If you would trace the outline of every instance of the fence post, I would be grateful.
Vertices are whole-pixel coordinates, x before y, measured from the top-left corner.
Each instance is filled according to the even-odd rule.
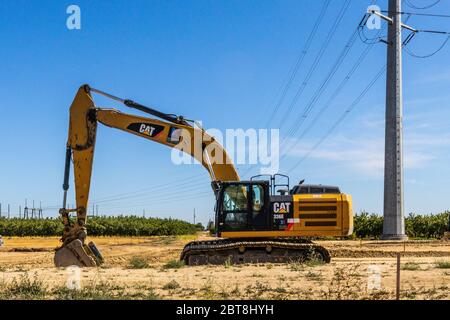
[[[399,253],[397,253],[397,268],[396,285],[396,300],[399,300],[400,298],[400,266],[401,258],[400,260],[401,254]]]

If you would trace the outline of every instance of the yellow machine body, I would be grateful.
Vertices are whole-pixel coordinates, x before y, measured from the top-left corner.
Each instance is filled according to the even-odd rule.
[[[225,231],[221,233],[221,237],[228,238],[262,238],[285,237],[339,237],[351,235],[353,232],[353,223],[352,200],[350,195],[344,194],[300,194],[292,196],[293,200],[293,209],[291,215],[287,212],[271,212],[272,218],[282,215],[287,221],[283,230],[258,231],[254,230],[248,231]]]

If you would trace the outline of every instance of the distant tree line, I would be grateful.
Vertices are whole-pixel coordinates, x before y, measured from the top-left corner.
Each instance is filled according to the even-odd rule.
[[[185,221],[173,219],[148,218],[133,216],[118,216],[114,217],[103,216],[88,218],[88,234],[95,236],[153,236],[194,234],[198,231],[204,230],[203,225],[199,223],[195,225]],[[7,236],[58,236],[62,235],[63,225],[59,218],[33,219],[5,218],[0,218],[0,235]],[[449,215],[449,211],[441,213],[425,215],[421,215],[410,213],[405,220],[406,233],[411,238],[436,239],[442,238],[448,227]],[[383,217],[380,215],[362,212],[354,216],[354,229],[353,238],[372,238],[377,239],[381,237],[383,226]],[[207,227],[210,231],[214,231],[214,225],[211,220]]]
[[[88,218],[88,234],[95,236],[153,236],[194,234],[198,231],[204,229],[201,224],[192,224],[185,221],[173,219],[148,218],[133,216],[118,216],[114,217],[102,216],[100,217],[92,217]],[[10,218],[12,219],[0,218],[0,235],[7,236],[61,236],[64,228],[60,218],[32,219],[28,219]]]
[[[410,213],[405,219],[405,230],[408,237],[413,238],[433,239],[438,238],[442,238],[447,230],[449,221],[449,211],[437,214],[421,215]],[[383,230],[383,216],[375,214],[370,214],[366,212],[362,212],[354,216],[354,237],[361,238],[380,238]]]

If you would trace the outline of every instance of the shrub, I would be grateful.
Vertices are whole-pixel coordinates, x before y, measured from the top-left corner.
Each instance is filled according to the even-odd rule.
[[[185,265],[184,261],[180,260],[169,260],[163,267],[163,269],[177,269],[183,267]]]
[[[436,263],[436,268],[445,269],[450,269],[450,261],[441,261]]]
[[[403,270],[416,271],[421,269],[419,264],[412,262],[408,262],[404,264],[401,268]]]
[[[180,288],[180,284],[177,281],[173,280],[169,282],[162,287],[163,290],[174,290]]]
[[[149,265],[147,261],[141,257],[135,256],[133,257],[132,257],[129,264],[129,268],[132,269],[144,269],[149,267]]]

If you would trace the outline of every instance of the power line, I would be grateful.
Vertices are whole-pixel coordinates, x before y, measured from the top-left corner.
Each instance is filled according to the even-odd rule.
[[[115,203],[112,201],[102,205],[102,208],[106,208],[103,210],[108,210],[120,208],[129,208],[143,206],[148,206],[149,202],[153,204],[155,203],[159,204],[163,203],[172,202],[174,201],[174,194],[172,191],[171,193],[161,194],[155,197],[156,196],[147,197],[149,198],[138,199],[138,202],[134,202],[133,204],[127,204],[123,202]],[[176,201],[194,199],[197,197],[209,195],[209,196],[213,195],[212,190],[206,191],[201,192],[201,190],[197,190],[200,188],[189,188],[186,192],[176,197]],[[204,185],[200,186],[204,188]],[[120,200],[125,200],[123,199],[117,199]]]
[[[312,128],[316,124],[318,120],[321,116],[331,105],[335,99],[359,67],[369,52],[377,42],[371,42],[367,47],[361,54],[353,66],[324,105],[320,110],[316,116],[312,121],[308,127],[302,132],[297,140],[292,147],[293,149],[298,145],[300,141]],[[367,23],[367,14],[361,22],[358,29],[363,26]],[[380,39],[379,35],[384,31],[384,27],[378,31],[375,38]],[[287,154],[283,154],[282,159],[284,159]],[[411,17],[409,17],[404,21],[406,22]]]
[[[316,55],[315,59],[300,87],[298,88],[296,93],[293,99],[288,108],[285,112],[278,127],[280,127],[284,120],[283,119],[287,118],[291,112],[297,101],[300,96],[308,83],[310,78],[314,72],[323,55],[331,40],[342,18],[350,3],[346,1],[340,11],[330,30],[329,31],[325,41],[322,45],[318,55]],[[322,15],[324,12],[325,4],[313,28],[313,31],[310,35],[307,42],[314,36],[311,36],[320,23],[322,19]],[[278,110],[282,103],[276,106],[271,115],[266,127],[269,127],[270,124],[275,117]],[[247,169],[241,176],[244,176],[253,169],[255,165],[251,165]],[[376,0],[372,0],[372,4],[376,2]],[[292,84],[290,82],[288,90]],[[282,99],[284,102],[285,96]],[[328,5],[328,0],[326,4]],[[303,60],[303,56],[301,59]]]
[[[302,64],[307,53],[317,32],[318,28],[321,23],[323,19],[330,2],[330,0],[326,0],[323,5],[319,15],[308,37],[306,42],[289,74],[287,83],[285,84],[281,95],[277,103],[273,109],[269,118],[266,124],[267,129],[268,128],[276,116],[278,111],[280,107],[283,103],[290,88],[297,74],[299,69]]]
[[[190,186],[186,187],[186,185],[177,187],[170,190],[165,191],[162,193],[155,193],[148,195],[142,195],[138,197],[127,197],[114,199],[104,202],[94,202],[92,203],[105,205],[105,203],[115,203],[118,201],[129,200],[133,199],[133,201],[148,200],[158,200],[158,199],[167,197],[167,195],[174,195],[178,192],[184,192],[184,193],[192,191],[196,191],[200,189],[204,189],[208,186],[204,184],[199,184],[199,185],[192,187]]]
[[[327,132],[309,151],[309,152],[298,161],[288,170],[288,175],[294,170],[306,159],[323,143],[347,116],[359,103],[362,99],[384,73],[386,69],[386,65],[384,65],[368,85],[361,93],[344,112]]]
[[[355,33],[353,33],[343,50],[335,65],[338,64],[338,65],[336,69],[338,68],[342,62],[340,64],[339,61],[340,59],[343,55],[345,59],[346,54],[347,56],[348,51],[353,44],[354,42],[354,37]],[[336,30],[338,24],[343,15],[344,8],[346,8],[345,3],[343,9],[341,9],[341,13],[336,20],[328,35],[327,39],[331,39],[331,38],[330,34],[334,33]],[[332,68],[332,69],[325,80],[324,83],[334,75],[333,69],[335,69],[336,68]],[[357,69],[357,65],[361,64],[360,63],[360,62],[354,66],[354,70],[349,73],[350,74],[350,78],[352,73]],[[310,69],[309,73],[310,73],[314,72],[315,68],[314,63],[313,65]],[[338,93],[342,88],[345,84],[346,83],[341,83],[340,88],[337,93],[336,91],[335,94],[336,96]],[[253,165],[247,169],[246,173],[252,170]],[[376,0],[372,0],[371,3],[372,5],[376,3],[377,2]],[[328,45],[327,41],[322,47],[322,49]],[[301,85],[305,86],[307,81],[304,81]],[[285,155],[283,155],[280,159],[284,159]],[[299,88],[299,90],[303,90],[305,88]],[[288,109],[287,114],[291,113]],[[305,80],[309,79],[307,75]],[[319,59],[321,58],[317,59],[317,57],[316,58],[317,63]],[[292,106],[292,104],[291,103],[290,110]],[[362,60],[361,58],[357,60]],[[319,52],[319,57],[320,57],[320,53]],[[299,93],[297,92],[296,96]],[[286,137],[285,139],[282,140],[286,140]],[[326,86],[326,84],[325,84],[325,88]],[[284,116],[287,117],[287,115]]]
[[[203,179],[203,177],[198,175],[193,175],[182,179],[176,180],[175,180],[161,184],[155,185],[148,187],[124,193],[120,193],[108,196],[105,196],[94,199],[93,202],[101,202],[101,201],[124,196],[133,195],[135,194],[147,192],[153,190],[157,188],[159,189],[173,186],[174,185],[179,185],[188,182],[195,181],[201,179]]]
[[[415,31],[418,33],[428,33],[437,34],[446,35],[450,35],[450,32],[449,31],[445,31],[429,30],[423,29],[419,29]]]
[[[413,4],[411,0],[404,0],[406,4],[410,7],[414,9],[422,10],[431,8],[440,3],[441,1],[442,0],[438,0],[431,4],[423,7],[419,7]]]
[[[289,173],[293,171],[319,147],[334,131],[339,125],[347,116],[359,103],[367,93],[384,73],[386,69],[386,65],[384,65],[368,85],[361,93],[352,103],[345,111],[341,116],[326,133],[310,150],[307,154],[298,161],[295,164],[288,172]],[[368,51],[376,42],[370,44],[370,47],[364,51],[357,61],[357,62],[349,73],[344,79],[333,94],[326,104],[325,109],[328,108],[328,103],[331,103],[335,96],[342,88],[343,84],[345,84],[356,70],[361,63]],[[313,121],[313,123],[315,122],[323,111],[321,110]],[[303,136],[308,130],[304,130],[301,136]],[[297,145],[299,140],[294,144]],[[406,22],[410,17],[404,21]],[[382,30],[377,33],[380,34]],[[312,127],[311,124],[308,129]]]
[[[431,30],[422,29],[418,29],[413,31],[412,31],[403,44],[403,48],[404,48],[406,53],[413,57],[422,59],[429,58],[433,56],[442,50],[446,45],[450,39],[450,32],[445,31]],[[419,55],[412,52],[407,46],[411,40],[416,34],[420,34],[421,33],[428,33],[435,34],[448,35],[448,36],[441,45],[438,49],[431,53],[424,55]],[[405,23],[408,21],[411,16],[410,14],[406,20],[405,18]]]
[[[365,33],[365,28],[367,24],[370,14],[366,13],[362,19],[358,27],[358,34],[361,41],[366,44],[371,45],[378,43],[378,42],[383,38],[379,36],[381,32],[385,27],[383,25],[383,29],[379,30],[376,36],[372,38],[368,38]]]
[[[150,194],[143,194],[131,195],[124,197],[120,197],[107,200],[99,201],[90,201],[90,203],[98,205],[98,204],[102,204],[102,207],[107,207],[111,205],[117,204],[118,201],[128,200],[139,201],[158,201],[166,199],[168,194],[172,195],[179,192],[186,190],[191,191],[200,191],[205,188],[205,184],[197,184],[193,186],[187,185],[185,182],[185,184],[174,187],[170,189],[160,190],[163,192],[158,192]],[[55,206],[53,207],[47,207],[43,209],[45,211],[57,209],[61,206]]]
[[[310,79],[317,67],[333,37],[339,25],[343,18],[343,17],[349,6],[350,2],[349,0],[346,0],[343,5],[339,13],[327,35],[327,36],[307,74],[292,100],[288,108],[285,112],[278,126],[281,127],[282,125],[289,116],[290,115],[298,100],[301,95],[306,87]]]
[[[384,37],[377,37],[369,38],[365,35],[364,28],[358,28],[358,34],[361,41],[365,44],[366,44],[370,45],[378,43]]]
[[[128,195],[111,197],[101,200],[92,200],[89,202],[94,202],[99,204],[102,203],[115,201],[120,200],[136,198],[144,197],[149,195],[157,195],[161,193],[167,193],[168,191],[172,191],[177,190],[181,188],[185,189],[187,185],[190,189],[201,185],[204,186],[204,183],[198,183],[192,184],[192,180],[197,180],[205,178],[203,177],[198,177],[198,178],[175,184],[168,184],[164,187],[157,186],[153,186],[149,191],[137,193],[128,193]]]
[[[423,29],[414,29],[406,38],[403,44],[403,49],[404,47],[406,53],[413,57],[418,58],[423,58],[421,59],[432,57],[443,49],[450,39],[450,32],[448,31],[433,30]],[[406,47],[415,35],[421,33],[426,33],[435,34],[446,35],[448,36],[444,41],[439,48],[431,53],[424,55],[419,55],[412,52],[413,51]],[[369,43],[369,39],[377,43],[376,38],[371,39],[365,38],[364,28],[367,22],[367,18],[371,15],[366,14],[360,26],[360,36],[361,40],[365,43]],[[446,15],[441,15],[423,14],[417,13],[401,12],[402,14],[406,14],[409,16],[405,19],[405,23],[414,15],[438,16],[443,17],[450,17]],[[384,12],[390,12],[388,11],[381,11]],[[361,38],[364,36],[365,39]],[[377,39],[381,39],[380,37]]]
[[[133,208],[140,207],[149,207],[152,205],[158,204],[173,203],[174,199],[173,195],[168,197],[158,200],[156,204],[153,200],[149,206],[149,201],[133,203],[132,205],[124,204],[118,204],[114,206],[110,206],[105,208],[104,210],[108,210],[109,211],[113,209]],[[182,195],[176,198],[177,201],[182,200],[182,201],[195,199],[208,196],[211,197],[212,193],[212,191],[207,191],[209,192],[204,192],[192,194],[188,194]]]
[[[203,177],[198,175],[192,175],[194,176],[187,177],[180,180],[176,180],[169,182],[140,189],[123,193],[114,194],[114,195],[105,196],[90,200],[90,202],[98,203],[107,202],[110,200],[120,198],[125,198],[130,197],[130,198],[142,196],[143,194],[147,194],[151,191],[157,189],[159,190],[171,188],[173,186],[185,185],[191,182],[195,182],[194,186],[201,185],[196,181],[201,179],[202,181]],[[43,210],[48,210],[61,208],[60,204],[57,204],[44,207]]]
[[[287,141],[288,138],[296,133],[303,124],[308,116],[315,106],[335,75],[341,65],[344,61],[350,50],[353,46],[357,37],[357,33],[358,29],[355,29],[351,36],[333,65],[327,75],[310,100],[303,110],[303,112],[299,114],[288,131],[284,140],[282,144]],[[284,150],[288,150],[291,148],[289,144]]]
[[[381,32],[381,31],[385,29],[384,25],[382,29],[380,29],[375,37],[371,38],[366,37],[365,29],[367,25],[368,20],[371,15],[372,14],[366,13],[363,17],[360,23],[359,28],[359,36],[361,41],[366,44],[370,45],[375,44],[381,41],[382,41],[383,37],[380,36]],[[407,23],[411,17],[411,15],[407,15],[409,16],[404,20],[404,23]]]
[[[444,41],[438,49],[431,53],[424,55],[420,55],[413,53],[406,45],[404,48],[407,53],[408,54],[413,57],[422,59],[429,58],[433,56],[442,50],[446,45],[450,39],[450,34]]]
[[[385,10],[381,10],[380,12],[390,14],[388,15],[393,15],[400,14],[404,15],[423,16],[431,17],[446,18],[450,18],[450,15],[438,14],[419,13],[415,12],[403,12],[405,11],[398,12]]]
[[[346,85],[353,75],[358,69],[368,54],[375,44],[373,43],[366,47],[366,48],[361,54],[353,66],[350,70],[324,105],[319,111],[315,117],[311,122],[308,127],[304,129],[292,147],[292,149],[296,148],[300,141],[314,126],[322,115],[332,104],[336,98]],[[288,154],[283,154],[280,160],[284,159]],[[383,31],[381,30],[377,33],[379,34]]]

